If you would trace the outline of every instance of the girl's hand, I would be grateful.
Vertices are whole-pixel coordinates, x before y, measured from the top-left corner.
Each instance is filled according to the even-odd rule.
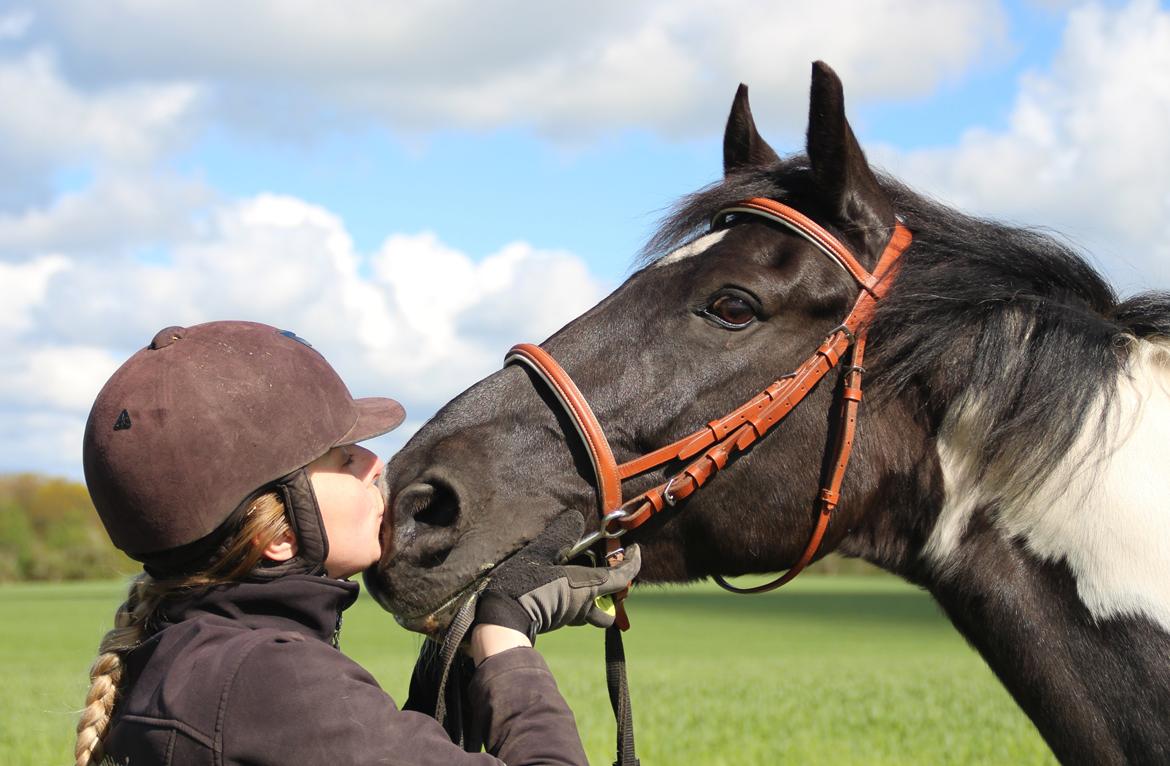
[[[615,614],[611,595],[627,588],[640,569],[640,549],[634,544],[626,551],[624,562],[612,568],[563,565],[560,556],[579,538],[583,527],[582,517],[574,511],[565,511],[553,521],[543,533],[493,570],[477,604],[476,621],[481,626],[491,625],[507,627],[517,631],[532,642],[536,635],[568,625],[591,624],[602,628],[614,624]]]

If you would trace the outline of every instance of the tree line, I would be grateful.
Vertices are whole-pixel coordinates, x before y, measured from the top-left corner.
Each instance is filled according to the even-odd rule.
[[[84,485],[78,482],[30,473],[0,475],[0,582],[27,581],[101,579],[125,577],[140,571],[140,565],[116,549],[108,539]],[[873,574],[879,570],[864,562],[830,554],[810,567],[808,573],[829,574]]]
[[[0,475],[0,581],[107,579],[126,576],[140,570],[140,566],[115,548],[106,535],[84,485],[74,481],[28,473]]]

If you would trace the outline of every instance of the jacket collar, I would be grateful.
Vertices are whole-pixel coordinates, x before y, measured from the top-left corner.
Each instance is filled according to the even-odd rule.
[[[340,626],[341,613],[356,601],[359,590],[358,583],[311,575],[289,575],[264,583],[236,583],[211,587],[182,598],[164,603],[159,612],[159,627],[209,615],[229,619],[247,628],[271,628],[294,631],[333,643]]]

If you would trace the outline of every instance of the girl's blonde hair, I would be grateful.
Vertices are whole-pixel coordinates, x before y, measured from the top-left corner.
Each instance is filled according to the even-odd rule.
[[[147,626],[164,600],[199,588],[243,580],[259,564],[268,545],[291,532],[284,505],[278,493],[270,492],[259,496],[249,505],[237,530],[228,536],[213,561],[206,569],[192,575],[171,579],[155,579],[145,573],[138,575],[130,585],[128,597],[115,614],[113,629],[106,633],[99,645],[99,653],[90,670],[91,683],[77,727],[75,750],[75,766],[96,766],[102,759],[105,739],[114,708],[118,700],[123,671],[123,655],[146,638]]]

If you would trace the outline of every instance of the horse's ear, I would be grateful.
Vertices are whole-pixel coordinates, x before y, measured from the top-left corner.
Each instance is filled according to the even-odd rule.
[[[726,126],[723,149],[725,176],[735,171],[753,167],[766,167],[779,162],[779,158],[775,151],[767,144],[757,131],[749,104],[747,86],[741,83],[738,88]]]
[[[856,245],[868,253],[878,252],[885,245],[894,221],[894,208],[879,185],[845,116],[843,89],[840,79],[828,65],[817,60],[812,67],[807,150],[813,176],[822,199]]]

